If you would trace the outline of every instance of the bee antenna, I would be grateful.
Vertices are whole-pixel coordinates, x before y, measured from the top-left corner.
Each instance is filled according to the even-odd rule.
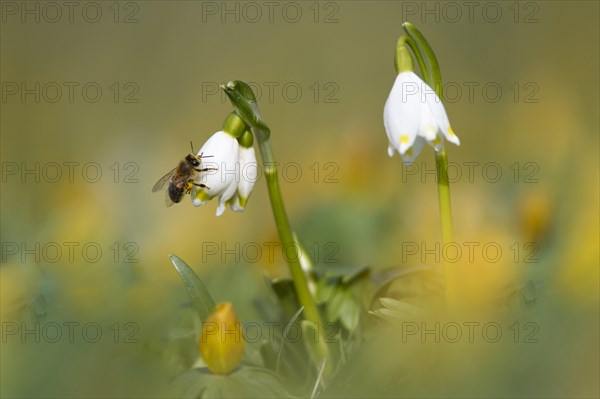
[[[192,153],[193,155],[195,153],[192,141],[191,139],[190,142]]]

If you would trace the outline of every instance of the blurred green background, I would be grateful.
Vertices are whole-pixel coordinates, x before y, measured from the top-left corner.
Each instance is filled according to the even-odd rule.
[[[450,393],[558,397],[598,396],[599,172],[599,3],[586,1],[478,2],[472,13],[460,2],[337,1],[333,2],[81,2],[71,10],[64,3],[1,2],[0,46],[2,195],[1,200],[1,311],[2,325],[1,382],[3,397],[121,397],[158,395],[196,352],[195,346],[167,350],[185,315],[186,293],[166,254],[175,253],[195,268],[217,300],[232,300],[242,321],[259,319],[256,300],[267,297],[262,275],[285,276],[287,272],[280,251],[269,260],[267,243],[278,241],[263,179],[258,183],[245,212],[214,217],[216,202],[196,209],[188,200],[166,209],[162,194],[151,194],[151,186],[188,152],[191,139],[196,149],[219,128],[232,107],[216,85],[235,79],[251,82],[258,91],[260,109],[271,127],[274,152],[282,167],[282,188],[290,220],[317,263],[368,264],[377,269],[404,264],[434,263],[433,256],[407,255],[403,243],[433,244],[440,240],[433,152],[426,147],[411,170],[404,167],[398,157],[388,158],[382,110],[395,76],[392,58],[403,20],[409,20],[424,33],[437,54],[446,86],[446,109],[462,146],[447,146],[451,166],[461,174],[451,186],[456,242],[496,243],[504,251],[497,262],[459,260],[466,297],[475,303],[487,303],[506,284],[532,280],[538,284],[536,308],[530,317],[540,325],[540,342],[526,351],[528,361],[519,361],[523,347],[513,345],[478,359],[480,380],[451,384]],[[466,344],[464,356],[449,356],[440,368],[446,371],[469,366],[477,346]],[[42,328],[50,322],[60,323],[61,339],[52,344],[50,330],[23,334],[23,328]],[[101,330],[98,343],[82,336],[81,326],[96,322]],[[64,322],[80,323],[70,341]],[[444,395],[430,386],[410,394]],[[512,245],[522,248],[516,257]]]

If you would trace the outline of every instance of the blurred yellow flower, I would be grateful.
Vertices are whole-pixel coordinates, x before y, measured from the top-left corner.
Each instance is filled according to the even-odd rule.
[[[210,370],[216,374],[228,374],[239,365],[244,353],[245,343],[240,323],[231,303],[225,302],[217,305],[212,313],[203,324],[199,345],[200,351],[205,362]]]

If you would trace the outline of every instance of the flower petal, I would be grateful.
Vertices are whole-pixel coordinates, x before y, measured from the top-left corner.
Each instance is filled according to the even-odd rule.
[[[384,124],[389,141],[388,154],[392,157],[395,150],[399,152],[405,164],[410,165],[418,155],[427,142],[437,151],[443,148],[445,139],[459,146],[461,142],[451,129],[445,108],[441,100],[434,90],[412,71],[407,71],[398,74],[384,108]]]
[[[449,127],[445,130],[442,130],[443,133],[447,140],[457,145],[460,145],[460,139],[456,135],[450,126],[447,126]]]
[[[222,215],[226,208],[226,205],[228,201],[232,199],[232,198],[236,193],[237,187],[237,183],[235,182],[229,186],[219,197],[218,200],[219,200],[219,204],[216,212],[216,216],[218,216]]]
[[[225,204],[220,202],[216,210],[216,216],[218,217],[222,215],[225,211],[226,210],[226,206]]]
[[[389,157],[392,157],[394,155],[395,149],[391,144],[391,142],[388,146],[388,153]]]
[[[435,119],[439,129],[446,139],[451,142],[457,145],[460,145],[460,140],[454,133],[450,126],[449,120],[444,106],[442,102],[436,93],[432,101],[428,98],[427,105],[431,113]]]
[[[254,148],[248,148],[240,147],[239,151],[240,173],[240,179],[237,190],[240,197],[243,203],[248,199],[258,178],[258,166]]]
[[[224,212],[225,203],[235,194],[239,181],[240,170],[239,169],[239,145],[238,140],[223,131],[219,131],[212,135],[206,142],[198,153],[203,155],[201,169],[210,168],[214,170],[200,172],[196,178],[196,183],[207,186],[203,188],[195,186],[192,190],[192,201],[195,206],[200,206],[215,197],[219,197],[219,205],[217,211],[217,217]]]
[[[422,137],[430,144],[435,148],[437,144],[441,141],[438,137],[439,127],[436,119],[429,107],[426,103],[422,103],[421,112],[421,117],[418,135]]]
[[[414,160],[419,154],[425,145],[426,144],[426,140],[420,136],[416,138],[416,139],[413,146],[406,152],[402,156],[403,161],[406,166],[407,166],[411,165]]]
[[[419,127],[420,113],[421,106],[419,95],[420,79],[412,72],[403,72],[398,75],[393,86],[384,108],[384,124],[390,145],[402,155],[411,147],[415,141]]]
[[[206,203],[211,199],[213,198],[205,191],[204,192],[202,188],[197,188],[195,185],[192,191],[192,195],[191,193],[193,205],[197,207],[202,205]]]

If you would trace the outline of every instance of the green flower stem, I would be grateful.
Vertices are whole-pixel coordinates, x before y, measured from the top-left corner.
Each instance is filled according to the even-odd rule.
[[[442,99],[442,85],[441,74],[438,61],[433,50],[421,32],[409,23],[405,22],[403,26],[409,39],[405,40],[415,55],[421,68],[425,82],[434,89],[439,98]],[[438,187],[438,194],[440,217],[443,244],[447,244],[453,240],[452,215],[451,209],[449,179],[448,178],[448,160],[445,148],[435,153],[436,168]],[[457,303],[456,272],[450,263],[444,261],[444,271],[446,283],[446,304],[449,309],[455,308]]]
[[[450,198],[450,192],[448,174],[448,160],[445,148],[442,148],[441,150],[435,153],[436,167],[438,182],[438,190],[439,206],[442,231],[442,239],[445,244],[452,241],[452,218]]]
[[[450,196],[450,191],[448,175],[448,160],[445,148],[435,153],[438,188],[439,209],[442,233],[442,240],[444,245],[453,241],[452,216]],[[457,305],[457,296],[458,290],[456,286],[456,271],[454,265],[444,259],[445,291],[446,305],[449,310],[456,309]]]
[[[294,237],[286,212],[280,188],[278,177],[278,172],[272,148],[269,140],[263,138],[269,136],[264,134],[257,134],[258,142],[263,164],[269,195],[278,232],[293,281],[300,303],[304,308],[304,315],[305,319],[317,327],[319,333],[319,337],[324,337],[324,327],[319,310],[314,299],[309,290],[307,278],[301,266],[299,248]],[[320,351],[321,357],[326,359],[327,364],[331,364],[331,359],[329,350],[327,345],[317,345]],[[288,252],[289,247],[294,249],[294,254],[290,256]],[[332,369],[327,367],[326,374]]]
[[[326,359],[327,366],[325,372],[327,376],[331,371],[331,355],[328,347],[324,340],[325,334],[324,327],[319,310],[309,288],[307,277],[300,263],[300,256],[303,251],[298,241],[294,235],[287,217],[278,179],[278,172],[272,148],[269,140],[270,136],[270,129],[261,116],[256,102],[256,98],[251,88],[245,82],[235,80],[221,86],[231,101],[238,116],[242,119],[244,123],[252,128],[260,149],[268,191],[280,240],[286,255],[286,259],[298,298],[303,308],[305,320],[315,328],[320,341],[315,344],[315,349],[320,359]],[[295,251],[292,256],[288,253],[289,247]],[[306,341],[308,346],[313,343]]]

